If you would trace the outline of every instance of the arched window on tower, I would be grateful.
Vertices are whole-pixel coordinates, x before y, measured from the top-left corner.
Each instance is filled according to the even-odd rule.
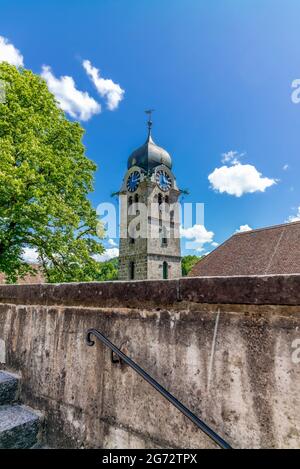
[[[162,237],[162,240],[161,241],[162,247],[167,247],[168,243],[168,241],[166,237]]]
[[[161,239],[161,243],[162,247],[166,247],[168,245],[167,230],[165,226],[164,225],[161,229],[161,235],[162,233]]]
[[[139,215],[140,214],[139,205],[138,206],[139,200],[139,195],[137,194],[135,194],[134,199],[134,207],[135,215]]]
[[[165,203],[168,204],[169,204],[169,197],[167,194],[165,197]]]
[[[163,197],[161,193],[159,193],[157,198],[158,204],[159,217],[161,217],[162,209]]]
[[[134,280],[135,276],[135,264],[132,260],[129,264],[129,276],[130,280]]]
[[[165,260],[163,263],[163,279],[168,279],[168,264]]]
[[[170,226],[173,227],[174,227],[174,210],[171,210],[170,213]]]
[[[131,195],[128,199],[128,204],[129,206],[132,205],[133,201],[133,199]]]

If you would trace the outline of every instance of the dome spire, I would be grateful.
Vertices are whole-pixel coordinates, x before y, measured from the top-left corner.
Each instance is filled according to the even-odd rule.
[[[151,133],[152,127],[152,114],[155,109],[149,109],[144,112],[148,115],[147,126],[148,130],[148,134],[146,142],[140,147],[131,153],[128,159],[127,167],[129,169],[134,166],[138,166],[146,171],[153,170],[156,166],[163,165],[167,166],[170,170],[172,167],[172,160],[170,154],[164,149],[155,144],[155,143],[152,139]]]
[[[151,131],[153,122],[152,121],[152,114],[154,111],[154,109],[150,109],[145,111],[145,112],[148,116],[147,127],[148,127],[148,131],[147,142],[152,141]]]

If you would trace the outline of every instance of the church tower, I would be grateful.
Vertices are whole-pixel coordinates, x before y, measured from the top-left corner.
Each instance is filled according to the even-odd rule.
[[[148,126],[148,134],[146,142],[129,156],[127,169],[120,192],[120,235],[119,280],[166,279],[179,278],[181,275],[181,264],[179,218],[179,204],[178,199],[181,193],[177,186],[175,177],[172,171],[172,160],[168,152],[154,143],[151,133],[152,124],[151,111],[146,111],[149,115]]]

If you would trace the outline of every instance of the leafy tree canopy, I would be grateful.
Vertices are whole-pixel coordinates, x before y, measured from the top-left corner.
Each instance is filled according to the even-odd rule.
[[[82,142],[83,130],[78,123],[68,121],[63,113],[57,106],[54,96],[50,93],[44,80],[30,71],[17,68],[6,63],[0,63],[0,80],[4,84],[5,98],[0,101],[0,271],[4,272],[8,281],[13,282],[32,269],[22,258],[23,248],[28,247],[35,248],[38,253],[44,274],[49,282],[80,281],[94,280],[100,272],[100,265],[92,256],[103,252],[103,248],[97,237],[97,220],[96,213],[87,197],[93,189],[93,175],[96,165],[85,156],[85,149]]]
[[[118,258],[114,258],[112,259],[101,263],[100,267],[100,271],[98,275],[96,280],[101,281],[108,281],[117,280],[118,278],[118,274],[119,260]]]
[[[182,275],[184,276],[188,275],[188,274],[192,268],[202,257],[201,257],[194,255],[187,255],[182,258]]]

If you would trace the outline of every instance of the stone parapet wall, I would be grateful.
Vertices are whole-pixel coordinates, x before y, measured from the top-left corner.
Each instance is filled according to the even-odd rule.
[[[300,274],[291,275],[224,277],[203,277],[183,278],[165,281],[157,280],[124,281],[53,284],[9,285],[0,285],[0,303],[33,304],[45,305],[88,306],[96,307],[101,306],[139,307],[143,305],[152,306],[180,306],[182,302],[192,303],[268,305],[300,305]]]
[[[128,367],[122,364],[112,363],[110,351],[97,341],[93,348],[85,344],[86,331],[90,328],[100,329],[117,346],[122,346],[132,358],[194,412],[202,418],[235,447],[300,447],[300,350],[297,354],[297,340],[300,348],[300,275],[280,276],[214,278],[194,278],[164,281],[149,281],[43,285],[0,285],[0,351],[1,367],[22,374],[21,396],[25,403],[46,413],[46,438],[49,445],[56,447],[120,447],[173,448],[214,447],[207,437]]]

